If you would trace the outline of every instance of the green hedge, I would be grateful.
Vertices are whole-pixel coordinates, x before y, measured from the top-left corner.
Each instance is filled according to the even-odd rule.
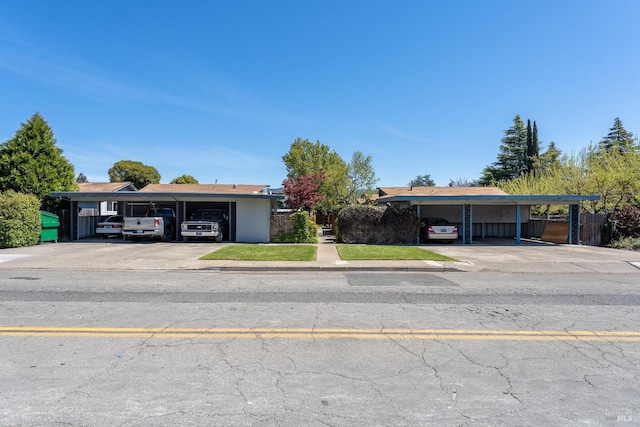
[[[419,230],[419,218],[413,210],[407,209],[400,210],[392,207],[387,208],[364,206],[354,206],[343,209],[338,216],[337,227],[339,231],[338,238],[341,242],[361,244],[411,244],[416,242]]]
[[[4,193],[0,193],[0,248],[11,248],[29,246],[33,246],[39,242],[41,231],[40,202],[38,198],[32,195],[27,195],[10,191]]]
[[[291,214],[290,217],[294,219],[295,223],[295,231],[288,233],[281,233],[274,237],[274,242],[279,243],[318,243],[318,237],[317,224],[311,219],[306,211],[302,211]]]

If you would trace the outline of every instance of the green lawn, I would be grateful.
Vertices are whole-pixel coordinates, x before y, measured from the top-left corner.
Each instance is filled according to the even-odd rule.
[[[413,246],[370,245],[356,244],[340,244],[335,245],[342,260],[422,260],[445,261],[455,261],[455,259]]]
[[[287,244],[283,245],[273,244],[232,244],[224,247],[201,257],[200,260],[230,260],[253,261],[314,261],[316,257],[316,246],[305,244]],[[455,259],[413,246],[372,245],[346,244],[339,244],[335,245],[342,260],[422,260],[445,261],[455,261]]]
[[[229,245],[201,257],[200,260],[233,260],[256,261],[314,261],[316,257],[316,247],[312,245],[297,244],[285,245],[261,244],[237,244],[235,245]]]

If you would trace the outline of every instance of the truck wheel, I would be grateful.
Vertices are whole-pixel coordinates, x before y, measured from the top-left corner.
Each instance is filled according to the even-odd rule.
[[[215,242],[221,242],[223,239],[224,229],[220,229],[218,234],[215,238]]]
[[[165,227],[164,233],[162,237],[162,241],[166,242],[170,242],[172,240],[173,234],[173,230],[171,226],[166,226],[168,227]]]

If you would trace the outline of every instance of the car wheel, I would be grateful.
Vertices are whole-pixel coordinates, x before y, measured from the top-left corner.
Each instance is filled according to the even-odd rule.
[[[169,242],[172,240],[173,234],[173,230],[171,226],[166,226],[164,232],[162,239],[164,242]]]
[[[224,239],[223,238],[224,229],[220,229],[219,233],[218,234],[215,238],[215,242],[220,242]]]

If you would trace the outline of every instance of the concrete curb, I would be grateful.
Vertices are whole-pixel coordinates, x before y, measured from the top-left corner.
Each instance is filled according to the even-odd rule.
[[[320,272],[335,272],[356,271],[360,272],[364,271],[373,272],[461,272],[465,270],[443,267],[438,268],[432,267],[417,267],[395,266],[365,267],[367,266],[305,266],[257,266],[253,267],[245,266],[220,266],[218,267],[207,267],[202,270],[211,270],[227,272],[311,272],[315,271]]]

